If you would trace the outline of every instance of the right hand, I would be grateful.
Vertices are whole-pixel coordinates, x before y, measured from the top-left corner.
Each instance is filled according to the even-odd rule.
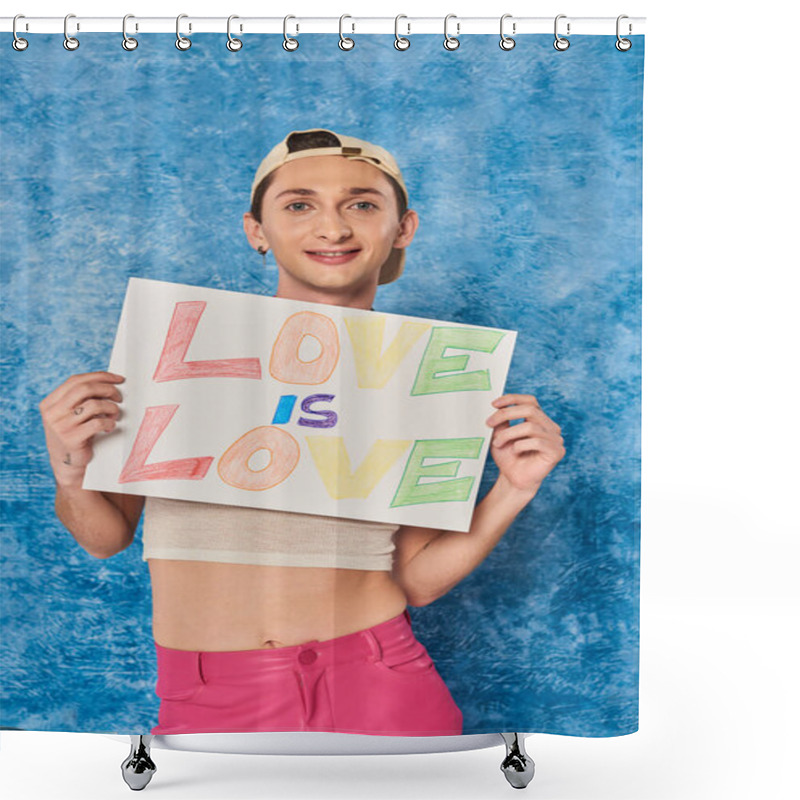
[[[109,432],[114,429],[120,412],[117,404],[123,399],[116,384],[123,382],[125,377],[113,373],[100,371],[71,376],[43,400],[39,406],[43,421],[51,466],[58,485],[66,487],[81,487],[86,467],[92,457],[92,441],[95,434],[101,431]]]

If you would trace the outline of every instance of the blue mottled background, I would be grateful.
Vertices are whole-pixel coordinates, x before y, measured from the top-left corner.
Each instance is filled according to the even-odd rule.
[[[408,52],[395,51],[391,36],[359,35],[354,50],[342,53],[333,34],[303,35],[298,52],[284,53],[280,36],[247,36],[241,53],[229,53],[220,34],[195,34],[190,51],[177,52],[172,34],[147,34],[136,51],[124,52],[117,34],[86,34],[77,52],[65,52],[60,35],[36,36],[26,53],[0,48],[2,147],[0,174],[2,225],[2,625],[0,726],[45,731],[142,732],[157,723],[149,579],[139,536],[127,550],[108,560],[95,560],[82,550],[54,516],[54,485],[37,406],[69,374],[106,368],[129,275],[265,294],[274,293],[278,275],[248,245],[240,227],[254,170],[269,148],[291,130],[322,126],[377,142],[396,155],[421,221],[402,279],[378,290],[377,310],[515,329],[520,332],[506,390],[533,394],[563,430],[567,455],[481,567],[432,606],[410,609],[414,625],[464,713],[465,734],[513,730],[587,736],[612,736],[634,732],[638,725],[641,265],[641,138],[644,38],[634,37],[631,52],[617,52],[613,36],[574,37],[568,52],[555,52],[551,36],[521,36],[514,51],[501,51],[494,35],[464,37],[457,52],[444,51],[440,36],[414,36]],[[480,491],[483,496],[498,475],[490,456]]]

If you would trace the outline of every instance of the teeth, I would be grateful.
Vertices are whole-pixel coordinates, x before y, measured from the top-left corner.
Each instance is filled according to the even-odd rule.
[[[337,256],[342,255],[346,253],[352,252],[354,251],[335,251],[331,252],[321,251],[312,251],[314,254],[326,256]]]

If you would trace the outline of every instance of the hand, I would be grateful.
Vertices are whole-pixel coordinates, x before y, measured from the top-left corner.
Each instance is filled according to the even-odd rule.
[[[490,451],[501,474],[514,488],[535,493],[545,478],[566,453],[561,435],[561,428],[544,413],[533,395],[522,394],[502,395],[491,403],[498,409],[487,420],[487,424],[494,428]],[[513,426],[509,422],[519,418],[526,420]]]
[[[108,372],[93,372],[72,376],[47,396],[39,405],[43,421],[50,461],[57,483],[63,486],[81,487],[86,466],[92,458],[92,441],[95,434],[101,431],[110,432],[115,426],[120,413],[117,403],[122,401],[122,396],[116,384],[124,381],[124,377]]]

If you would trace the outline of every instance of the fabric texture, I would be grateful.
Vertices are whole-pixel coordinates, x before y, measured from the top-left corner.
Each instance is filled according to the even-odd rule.
[[[461,735],[464,718],[424,646],[415,638],[407,612],[365,630],[332,639],[287,647],[226,652],[184,651],[156,646],[158,672],[156,692],[161,701],[158,724],[150,731],[155,734],[230,732],[319,731],[379,735],[430,736]]]
[[[286,54],[280,34],[247,36],[241,52],[229,53],[220,34],[196,33],[190,51],[177,51],[174,32],[144,34],[136,51],[124,52],[118,33],[84,33],[79,50],[65,52],[62,33],[37,35],[24,53],[0,47],[0,244],[2,323],[2,516],[0,558],[0,725],[23,730],[89,732],[143,731],[152,729],[158,713],[150,579],[140,528],[129,548],[108,559],[93,558],[73,539],[54,513],[55,487],[38,403],[71,375],[107,369],[128,279],[140,277],[263,295],[276,294],[278,275],[272,251],[262,260],[241,231],[253,176],[265,153],[291,131],[322,127],[377,143],[395,156],[420,222],[400,279],[379,288],[372,304],[379,311],[518,331],[505,392],[531,394],[563,433],[566,455],[481,564],[433,604],[409,608],[415,630],[462,713],[464,735],[516,731],[598,737],[630,734],[638,728],[640,482],[642,101],[646,37],[633,35],[629,52],[618,52],[613,28],[605,36],[573,36],[568,51],[555,52],[552,34],[519,36],[514,50],[502,51],[496,34],[464,36],[457,51],[445,51],[441,35],[413,35],[410,49],[397,52],[389,35],[356,35],[354,49],[343,54],[335,34],[301,34],[299,50]],[[498,466],[488,457],[478,493],[478,505],[498,481]]]
[[[142,559],[174,559],[260,565],[336,568],[381,571],[392,570],[394,546],[393,535],[400,525],[274,510],[205,503],[154,497],[145,499],[142,538]]]

